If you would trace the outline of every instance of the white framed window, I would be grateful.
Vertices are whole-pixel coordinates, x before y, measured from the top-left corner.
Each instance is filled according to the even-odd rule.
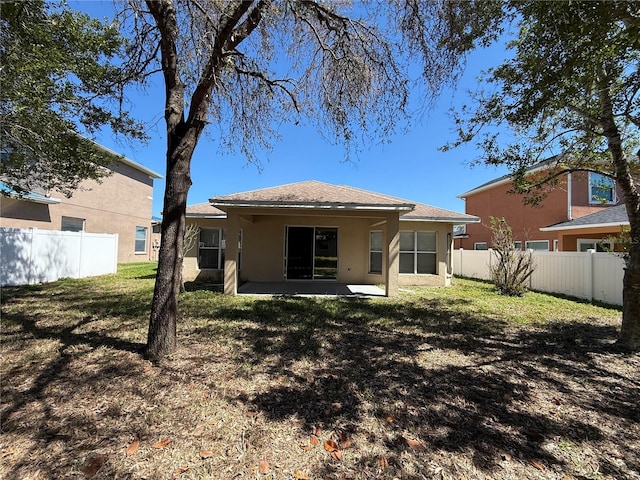
[[[136,226],[135,233],[135,254],[143,254],[147,252],[146,246],[147,244],[147,231],[148,231],[147,227],[140,226]]]
[[[81,218],[74,217],[62,216],[61,223],[61,231],[70,231],[75,232],[84,231],[85,227],[85,219]]]
[[[487,242],[475,242],[474,245],[474,250],[488,250],[488,247]]]
[[[383,256],[382,237],[382,231],[370,231],[369,248],[369,273],[376,274],[382,274],[382,260]]]
[[[198,254],[198,269],[223,269],[224,263],[224,253],[225,245],[224,230],[220,228],[202,228],[199,233]]]
[[[577,239],[578,247],[578,252],[586,252],[589,250],[594,250],[598,252],[605,252],[613,250],[613,243],[609,240],[605,241],[594,239]]]
[[[513,246],[515,251],[516,250],[522,250],[522,241],[514,241]]]
[[[528,250],[545,251],[549,251],[549,241],[547,240],[534,240],[532,241],[526,241],[525,244],[525,248]]]
[[[437,274],[436,232],[414,231],[400,231],[400,247],[399,270],[401,274]]]
[[[589,202],[592,204],[611,204],[616,202],[616,195],[615,182],[612,178],[605,175],[589,172]]]

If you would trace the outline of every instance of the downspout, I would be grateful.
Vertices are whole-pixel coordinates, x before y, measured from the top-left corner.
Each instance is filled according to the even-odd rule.
[[[572,174],[568,172],[567,177],[567,220],[570,221],[572,220]]]

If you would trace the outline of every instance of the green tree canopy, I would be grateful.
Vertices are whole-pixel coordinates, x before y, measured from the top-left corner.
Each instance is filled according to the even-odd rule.
[[[18,192],[57,189],[68,195],[86,178],[98,179],[108,173],[103,167],[115,161],[114,156],[103,151],[79,133],[91,135],[105,126],[117,133],[132,137],[143,138],[142,129],[123,108],[125,85],[137,79],[135,72],[119,60],[126,57],[127,41],[120,35],[117,23],[106,24],[70,9],[66,4],[30,0],[0,3],[0,133],[2,154],[0,177],[6,188]]]
[[[640,139],[640,1],[517,1],[503,2],[501,18],[515,30],[516,37],[509,45],[514,51],[513,58],[487,72],[488,92],[478,92],[468,108],[455,113],[459,133],[457,141],[444,148],[451,148],[466,142],[477,141],[481,153],[475,161],[495,165],[507,165],[514,174],[514,190],[524,195],[529,204],[539,203],[564,174],[574,171],[590,171],[602,173],[614,178],[623,193],[630,224],[631,244],[624,281],[624,308],[620,344],[635,349],[640,348],[640,205],[638,149]],[[528,175],[529,167],[547,158],[547,169]]]

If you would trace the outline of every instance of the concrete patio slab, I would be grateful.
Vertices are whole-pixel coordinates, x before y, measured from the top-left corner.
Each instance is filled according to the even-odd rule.
[[[345,297],[385,297],[385,291],[374,285],[361,285],[343,284],[327,282],[247,282],[238,287],[238,295],[257,295],[280,296],[322,296]]]

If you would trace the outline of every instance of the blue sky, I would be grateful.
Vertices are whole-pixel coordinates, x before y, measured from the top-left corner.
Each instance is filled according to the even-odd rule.
[[[270,152],[256,152],[262,164],[261,170],[241,156],[220,151],[215,136],[215,129],[206,130],[197,147],[192,160],[192,184],[188,199],[189,204],[205,202],[211,197],[313,179],[334,184],[344,184],[464,213],[464,202],[456,196],[504,173],[506,168],[478,166],[472,168],[467,164],[479,154],[471,144],[445,153],[437,148],[455,137],[453,121],[448,112],[450,108],[468,101],[467,90],[475,88],[479,72],[500,63],[505,53],[501,46],[473,52],[468,59],[463,78],[455,90],[445,90],[434,108],[427,112],[416,114],[408,131],[391,136],[389,143],[364,148],[356,158],[346,163],[344,146],[330,144],[311,126],[283,125],[279,131],[281,138]],[[147,144],[133,143],[116,138],[109,132],[96,137],[96,141],[163,175],[165,170],[166,135],[163,115],[164,89],[161,76],[157,75],[145,91],[137,90],[132,97],[131,111],[134,117],[146,122],[151,138]],[[100,18],[112,16],[114,7],[111,1],[85,1],[70,1],[70,6]],[[164,179],[154,181],[153,216],[161,216],[164,190]]]

